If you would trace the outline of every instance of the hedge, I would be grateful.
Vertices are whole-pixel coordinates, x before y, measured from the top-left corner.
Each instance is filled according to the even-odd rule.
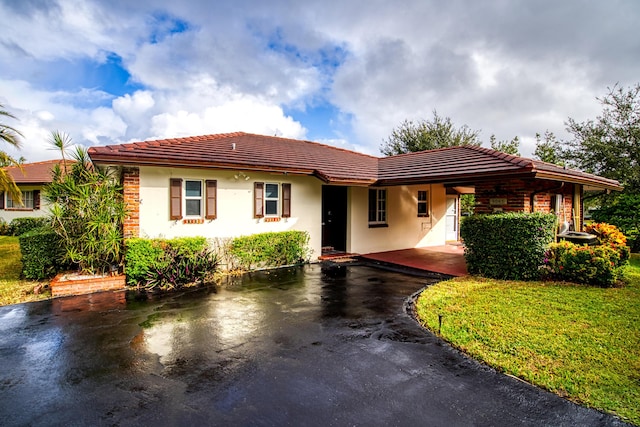
[[[310,251],[308,246],[309,240],[309,233],[302,231],[286,231],[282,232],[270,232],[234,238],[229,245],[229,252],[239,266],[244,269],[250,271],[259,268],[267,268],[298,264],[307,262],[310,256]]]
[[[39,280],[51,278],[58,272],[64,269],[62,261],[64,254],[64,247],[60,238],[50,227],[40,227],[27,232],[19,236],[19,241],[22,258],[22,274],[24,278],[32,280]]]
[[[48,225],[49,219],[45,217],[23,217],[19,218],[16,218],[11,221],[9,225],[9,234],[13,236],[19,236],[34,229],[46,226]]]
[[[553,242],[556,224],[556,216],[552,214],[538,213],[505,213],[503,214],[473,215],[465,218],[462,222],[460,231],[465,247],[465,256],[468,272],[491,278],[506,280],[535,280],[541,278],[541,270],[548,245]]]

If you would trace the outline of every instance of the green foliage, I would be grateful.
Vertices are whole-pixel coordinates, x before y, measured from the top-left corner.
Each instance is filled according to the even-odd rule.
[[[611,247],[602,245],[596,246],[577,245],[566,241],[551,244],[547,252],[544,262],[544,269],[549,279],[594,285],[602,287],[612,287],[623,277],[624,266],[621,260],[620,253]]]
[[[460,194],[460,210],[462,215],[466,216],[473,215],[476,203],[475,194]]]
[[[465,258],[469,273],[497,279],[518,280],[534,280],[540,278],[540,267],[543,263],[546,248],[553,241],[556,218],[554,214],[534,213],[506,213],[491,215],[474,215],[463,219],[460,230],[465,246]]]
[[[134,238],[126,240],[125,269],[128,284],[134,286],[143,286],[149,289],[157,288],[163,290],[176,289],[190,283],[201,282],[217,271],[218,265],[217,257],[209,249],[205,237],[186,237],[171,239],[150,239]]]
[[[109,271],[111,267],[121,265],[123,256],[122,243],[122,225],[125,215],[125,206],[118,177],[94,167],[84,149],[78,148],[74,154],[75,163],[68,170],[55,169],[53,173],[53,182],[44,188],[44,196],[51,204],[52,227],[61,238],[66,251],[65,256],[66,261],[77,265],[83,272],[94,273]]]
[[[21,218],[17,218],[13,219],[9,225],[9,234],[15,236],[19,236],[31,230],[45,226],[49,223],[48,219],[43,217],[25,217]]]
[[[22,274],[26,279],[39,280],[46,279],[52,277],[62,269],[64,253],[61,240],[54,230],[49,227],[41,227],[32,230],[20,235],[19,240],[22,257]]]
[[[629,194],[640,193],[640,83],[626,90],[617,85],[610,89],[608,94],[603,98],[599,100],[603,107],[603,113],[595,119],[579,123],[570,118],[567,123],[569,132],[573,134],[573,140],[567,143],[568,147],[568,152],[573,163],[583,170],[609,178],[618,180]]]
[[[272,232],[240,237],[233,239],[229,249],[233,258],[237,259],[237,264],[246,270],[252,270],[258,268],[281,267],[279,266],[290,265],[307,262],[309,257],[309,247],[308,249],[309,236],[307,232],[301,231],[285,231],[283,232]]]
[[[8,223],[2,218],[0,218],[0,236],[12,235],[10,233],[10,228]]]
[[[382,153],[387,156],[462,145],[473,145],[480,146],[481,142],[478,137],[479,131],[471,130],[466,124],[457,130],[449,117],[441,118],[434,109],[432,121],[423,120],[416,122],[406,120],[393,130],[390,136],[380,147]]]
[[[623,193],[606,199],[600,207],[592,212],[592,217],[595,221],[607,223],[614,225],[620,229],[628,239],[632,252],[640,252],[640,195]]]
[[[555,164],[563,167],[565,163],[563,156],[564,156],[562,146],[553,133],[547,130],[544,134],[544,140],[542,140],[542,136],[538,133],[536,135],[536,147],[534,153],[534,158],[544,162]]]
[[[505,140],[497,141],[495,135],[491,135],[490,140],[490,144],[492,149],[505,153],[517,156],[520,156],[519,150],[520,142],[518,135],[510,141]]]

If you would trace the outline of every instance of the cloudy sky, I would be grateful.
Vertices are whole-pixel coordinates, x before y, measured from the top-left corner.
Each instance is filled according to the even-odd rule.
[[[596,117],[602,109],[595,97],[602,97],[616,83],[626,87],[640,83],[640,0],[429,1],[325,0],[318,1],[206,0],[179,1],[171,0],[1,0],[0,67],[0,103],[20,121],[5,121],[25,134],[23,150],[13,154],[34,161],[59,157],[46,143],[52,129],[68,133],[75,143],[89,146],[182,136],[241,131],[318,141],[377,155],[382,141],[404,120],[430,119],[434,109],[458,125],[478,130],[486,146],[492,133],[500,140],[521,137],[523,155],[532,155],[535,134],[549,130],[566,139],[564,122],[570,117],[580,121]]]

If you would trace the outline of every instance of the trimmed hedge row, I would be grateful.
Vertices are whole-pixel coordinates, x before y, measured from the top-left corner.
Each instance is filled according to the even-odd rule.
[[[232,239],[228,249],[231,256],[242,269],[250,271],[259,268],[267,268],[298,264],[307,262],[310,256],[310,251],[308,246],[309,240],[309,234],[304,231],[286,231],[282,232],[270,232],[240,237]]]
[[[548,245],[553,243],[557,219],[555,215],[542,213],[506,213],[502,214],[474,215],[467,217],[462,221],[460,232],[465,245],[465,258],[469,273],[502,280],[535,280],[541,277],[540,267],[543,263]]]
[[[44,217],[23,217],[19,218],[14,218],[7,226],[5,222],[4,228],[6,229],[6,234],[14,236],[19,236],[34,229],[47,226],[49,222],[48,218]]]
[[[19,235],[19,241],[22,258],[22,274],[24,278],[32,280],[39,280],[51,278],[58,272],[64,269],[62,261],[64,254],[64,246],[59,236],[50,227],[40,227]]]

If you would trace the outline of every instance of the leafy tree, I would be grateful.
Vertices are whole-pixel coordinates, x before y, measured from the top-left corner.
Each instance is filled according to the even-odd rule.
[[[564,156],[562,148],[562,144],[553,133],[547,130],[542,137],[539,133],[536,133],[536,148],[534,152],[534,158],[546,162],[555,164],[561,166],[565,166]]]
[[[62,238],[65,248],[65,260],[77,265],[82,272],[95,273],[108,271],[113,265],[118,266],[122,263],[123,253],[123,240],[121,229],[126,212],[121,188],[116,177],[109,172],[94,167],[84,147],[77,147],[71,158],[76,162],[67,168],[56,167],[53,172],[53,182],[45,187],[44,196],[51,204],[51,217],[53,229]],[[64,150],[62,145],[59,149]]]
[[[640,83],[626,90],[616,84],[603,99],[598,99],[603,107],[603,113],[594,120],[588,120],[584,122],[578,122],[570,118],[567,123],[567,130],[573,135],[573,139],[567,143],[567,153],[571,156],[571,160],[580,169],[619,181],[629,193],[640,193]]]
[[[465,125],[459,128],[456,128],[449,117],[441,118],[434,109],[432,120],[421,120],[415,123],[410,120],[405,120],[396,128],[394,128],[388,139],[381,145],[380,149],[383,154],[388,156],[434,149],[441,148],[464,145],[473,145],[480,146],[481,142],[478,137],[479,131],[471,129]]]
[[[628,243],[634,253],[640,251],[640,195],[636,194],[623,193],[614,198],[610,198],[603,200],[603,205],[592,212],[593,221],[610,223],[618,227],[629,239]]]
[[[495,135],[491,134],[490,140],[491,148],[498,151],[517,156],[520,156],[519,149],[520,141],[518,136],[514,137],[511,141],[504,140],[500,141],[497,141]]]
[[[13,200],[17,201],[21,204],[22,203],[21,192],[9,174],[4,169],[0,167],[0,192],[7,192],[12,195]],[[0,141],[4,142],[16,148],[21,148],[21,143],[20,138],[22,135],[18,130],[0,121]],[[4,167],[21,164],[3,151],[0,151],[0,166]],[[8,118],[15,119],[17,118],[10,113],[4,110],[4,106],[0,103],[0,119]]]

